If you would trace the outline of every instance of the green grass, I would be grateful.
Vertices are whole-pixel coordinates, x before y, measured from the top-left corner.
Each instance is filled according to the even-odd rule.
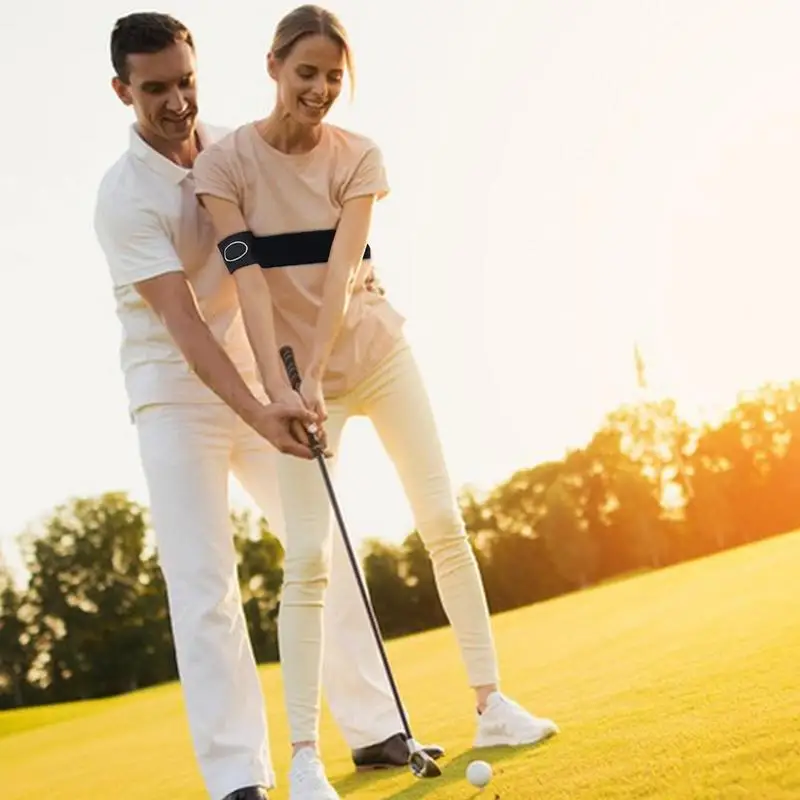
[[[419,738],[443,743],[448,751],[442,778],[418,782],[405,769],[359,777],[352,772],[348,752],[329,716],[324,719],[322,752],[341,796],[378,799],[480,800],[606,800],[650,798],[688,800],[751,798],[763,800],[800,798],[800,535],[793,534],[707,559],[607,585],[494,618],[505,689],[524,704],[559,721],[563,733],[543,746],[512,751],[470,751],[474,721],[464,673],[449,628],[390,643],[389,650]],[[112,700],[0,714],[0,794],[4,800],[64,799],[175,800],[205,797],[192,756],[178,687],[170,685]],[[273,751],[281,785],[270,797],[285,800],[288,747],[279,670],[271,666],[262,672],[269,709]],[[463,778],[467,763],[478,756],[494,763],[495,779],[480,796]]]

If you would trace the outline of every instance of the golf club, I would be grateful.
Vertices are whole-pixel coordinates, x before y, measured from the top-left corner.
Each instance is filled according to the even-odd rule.
[[[433,778],[441,775],[441,770],[433,758],[423,750],[417,741],[413,738],[405,711],[403,707],[387,656],[377,620],[344,522],[325,461],[325,456],[312,426],[307,432],[311,448],[319,465],[355,578],[359,588],[396,706],[402,722],[409,752],[408,766],[416,778]],[[279,352],[293,389],[297,391],[301,384],[301,378],[296,365],[292,348],[284,345]]]

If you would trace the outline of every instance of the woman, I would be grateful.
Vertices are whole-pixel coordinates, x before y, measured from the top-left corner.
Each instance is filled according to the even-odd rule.
[[[222,255],[235,280],[247,330],[267,393],[274,400],[305,403],[324,423],[328,446],[335,452],[346,420],[353,415],[369,416],[399,474],[421,536],[431,556],[442,602],[459,644],[478,708],[476,746],[517,745],[538,741],[558,731],[554,723],[533,716],[499,692],[497,662],[482,583],[447,472],[425,387],[402,331],[403,319],[380,292],[371,291],[371,254],[368,239],[374,203],[389,192],[380,150],[368,138],[322,122],[340,93],[346,71],[352,80],[352,54],[345,31],[334,15],[316,6],[301,6],[279,22],[267,61],[268,73],[277,85],[276,104],[268,117],[241,127],[199,156],[194,169],[197,195],[213,219]],[[288,534],[279,633],[287,706],[293,741],[292,797],[335,797],[317,756],[324,595],[333,527],[329,501],[316,464],[281,455],[278,472]],[[292,346],[303,380],[299,394],[292,391],[277,350],[284,345]],[[318,794],[300,792],[301,777],[316,784]]]

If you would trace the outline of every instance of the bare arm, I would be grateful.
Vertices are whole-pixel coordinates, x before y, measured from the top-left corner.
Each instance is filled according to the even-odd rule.
[[[190,367],[207,386],[239,415],[246,423],[251,424],[263,412],[263,405],[252,393],[228,355],[213,335],[198,310],[193,293],[183,272],[170,272],[135,284],[135,288],[159,317],[178,346]]]
[[[275,331],[271,293],[260,266],[256,264],[239,268],[233,273],[248,339],[253,350],[264,387],[271,400],[286,396],[292,389],[281,365]],[[228,236],[248,229],[240,209],[231,201],[208,195],[201,195],[201,200],[211,216],[218,239],[222,240]]]
[[[314,455],[292,432],[297,423],[308,424],[316,420],[302,408],[262,404],[252,393],[225,351],[214,337],[198,310],[194,295],[169,237],[155,214],[150,210],[110,200],[100,192],[95,214],[95,228],[99,242],[106,256],[113,281],[117,286],[133,286],[163,323],[191,368],[204,384],[226,403],[248,424],[281,452],[309,459]]]
[[[161,319],[192,369],[204,383],[250,426],[272,444],[280,452],[307,459],[314,457],[307,443],[298,439],[295,426],[298,422],[304,425],[312,424],[317,420],[298,406],[272,405],[265,406],[252,393],[225,351],[214,337],[205,321],[201,318],[191,289],[183,273],[171,272],[135,284],[136,289]]]
[[[369,233],[375,197],[372,194],[353,198],[345,203],[328,260],[328,270],[324,286],[321,310],[318,317],[307,375],[318,381],[322,379],[332,350],[345,317],[354,288],[362,277],[363,266],[362,261]]]

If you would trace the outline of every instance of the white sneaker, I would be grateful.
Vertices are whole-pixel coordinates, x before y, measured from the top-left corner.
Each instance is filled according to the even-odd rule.
[[[478,728],[474,743],[475,748],[502,746],[518,746],[532,744],[542,741],[558,733],[560,728],[551,720],[536,717],[522,707],[499,692],[493,692],[488,698],[486,708],[478,717]]]
[[[310,747],[304,747],[293,757],[290,773],[290,800],[339,800],[340,796],[329,782],[326,776],[323,764],[315,750]]]

